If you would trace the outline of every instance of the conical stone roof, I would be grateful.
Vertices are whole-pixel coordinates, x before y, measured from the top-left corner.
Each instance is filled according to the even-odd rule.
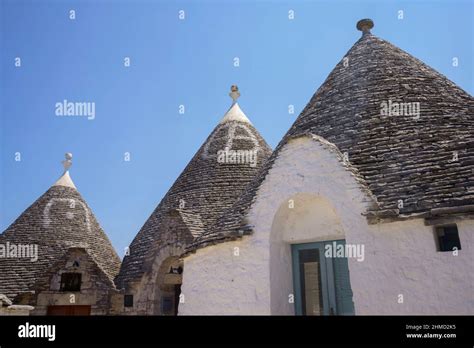
[[[311,99],[277,147],[258,175],[230,212],[226,214],[216,223],[215,228],[197,240],[187,249],[192,250],[225,237],[245,228],[247,213],[262,183],[285,144],[292,138],[315,135],[335,144],[341,153],[346,153],[352,169],[358,172],[377,201],[376,208],[366,214],[376,221],[383,218],[404,218],[412,216],[428,216],[450,208],[463,207],[467,210],[472,210],[474,199],[474,98],[442,75],[419,60],[388,42],[369,33],[374,23],[370,20],[363,20],[358,23],[358,29],[364,33],[337,65]],[[419,115],[416,114],[417,106],[419,102]]]
[[[75,187],[67,170],[51,188],[50,188],[17,218],[0,236],[0,245],[9,250],[9,257],[0,257],[0,292],[12,298],[21,293],[32,290],[37,279],[45,273],[52,265],[63,257],[69,248],[76,247],[86,248],[86,250],[112,282],[119,270],[120,260],[106,235],[100,226],[90,208]],[[37,259],[12,257],[11,248],[19,247],[20,245],[32,247],[37,246]],[[70,158],[63,162],[71,162]]]
[[[230,208],[244,190],[248,183],[252,180],[271,153],[270,148],[242,111],[236,101],[239,95],[238,88],[234,85],[230,94],[234,101],[231,107],[200,148],[175,182],[141,229],[129,247],[129,255],[124,258],[120,273],[116,280],[116,284],[120,288],[125,287],[128,281],[137,279],[150,269],[151,262],[164,246],[177,245],[184,247],[192,242],[207,230],[211,228],[215,222],[226,210]],[[253,160],[249,161],[243,157],[255,153]],[[225,149],[229,150],[226,157]]]

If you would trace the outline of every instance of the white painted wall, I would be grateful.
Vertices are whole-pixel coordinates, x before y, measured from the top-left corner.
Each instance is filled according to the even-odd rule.
[[[354,238],[365,244],[365,261],[359,264],[351,264],[351,286],[359,291],[356,306],[357,314],[474,314],[474,224],[472,220],[457,223],[462,249],[456,257],[450,252],[437,252],[433,226],[424,226],[422,219],[371,226],[368,233],[353,232]],[[404,304],[398,303],[398,294],[403,295]]]
[[[253,314],[270,315],[270,299],[268,286],[269,282],[268,241],[263,241],[256,238],[246,238],[242,240],[224,243],[202,249],[184,259],[183,283],[181,287],[181,292],[184,296],[184,303],[179,303],[178,315],[238,315]]]
[[[334,148],[323,142],[305,137],[290,141],[282,150],[279,157],[261,187],[249,214],[249,223],[255,226],[254,234],[239,241],[220,244],[200,250],[185,259],[182,292],[185,296],[185,303],[179,306],[179,314],[294,314],[293,305],[288,302],[288,295],[293,292],[291,265],[290,244],[345,238],[348,244],[363,243],[365,247],[365,261],[348,260],[356,314],[474,314],[474,276],[472,271],[474,264],[474,221],[466,221],[458,224],[462,248],[458,256],[436,251],[433,227],[425,226],[422,219],[400,222],[369,225],[361,213],[365,211],[371,198],[361,190],[351,173],[343,167]],[[288,199],[294,199],[295,208],[291,212],[288,207]],[[240,256],[234,256],[234,247],[239,247]],[[404,304],[398,303],[399,294],[403,295]]]

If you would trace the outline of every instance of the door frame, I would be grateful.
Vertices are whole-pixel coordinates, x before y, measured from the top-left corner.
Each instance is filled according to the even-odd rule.
[[[323,308],[322,315],[335,315],[338,313],[337,306],[335,286],[334,275],[333,262],[328,262],[325,256],[325,244],[330,243],[337,242],[345,244],[345,239],[341,239],[337,240],[333,240],[296,244],[291,245],[292,258],[295,311],[295,315],[303,315],[302,297],[301,290],[301,275],[299,265],[299,250],[318,249],[319,253],[320,274],[321,282],[320,290],[322,293],[322,306]]]

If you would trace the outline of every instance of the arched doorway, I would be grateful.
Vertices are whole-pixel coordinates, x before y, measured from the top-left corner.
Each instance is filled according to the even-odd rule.
[[[295,314],[312,315],[349,314],[352,303],[352,290],[346,291],[349,283],[349,273],[347,259],[326,258],[325,247],[334,243],[338,245],[344,244],[345,234],[339,216],[330,201],[321,196],[308,193],[299,193],[290,197],[281,204],[274,217],[270,237],[270,264],[271,306],[273,314]]]
[[[161,265],[158,272],[155,293],[155,301],[156,305],[155,314],[161,315],[174,316],[178,314],[178,310],[181,297],[181,291],[183,268],[183,261],[179,259],[179,257],[172,256],[164,260]]]

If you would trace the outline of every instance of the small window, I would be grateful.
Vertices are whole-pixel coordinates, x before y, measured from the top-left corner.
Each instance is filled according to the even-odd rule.
[[[124,295],[124,307],[133,307],[133,295]]]
[[[461,250],[461,245],[458,232],[458,229],[456,225],[449,225],[447,226],[440,226],[436,227],[436,234],[438,245],[438,251],[446,252],[445,251],[451,252],[454,250]]]
[[[82,277],[81,273],[62,273],[61,278],[60,291],[80,291],[81,285],[81,277]]]

